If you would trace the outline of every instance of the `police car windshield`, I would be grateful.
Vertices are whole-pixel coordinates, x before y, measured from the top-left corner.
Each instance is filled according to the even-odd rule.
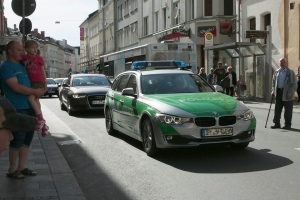
[[[210,92],[214,92],[214,90],[210,87],[208,83],[202,80],[198,75],[194,74],[189,74],[172,73],[168,74],[143,75],[141,78],[142,92],[144,94],[158,94],[181,93],[189,93]]]

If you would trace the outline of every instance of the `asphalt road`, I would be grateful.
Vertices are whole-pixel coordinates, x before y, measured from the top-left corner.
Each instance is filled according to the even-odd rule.
[[[270,113],[268,128],[265,128],[267,109],[252,108],[257,119],[256,140],[249,145],[245,150],[235,151],[226,146],[207,146],[189,149],[175,149],[164,151],[160,156],[153,158],[149,157],[143,152],[141,143],[122,134],[118,134],[114,137],[107,134],[103,112],[86,112],[73,117],[69,116],[66,111],[61,111],[58,98],[43,98],[40,102],[56,116],[65,123],[82,143],[67,145],[58,145],[74,173],[87,199],[134,199],[143,200],[164,199],[168,200],[197,199],[238,199],[261,199],[300,199],[300,122],[300,113],[293,114],[293,131],[288,131],[279,129],[273,130],[269,128],[272,124],[273,112]],[[52,133],[56,141],[68,140],[68,136]]]

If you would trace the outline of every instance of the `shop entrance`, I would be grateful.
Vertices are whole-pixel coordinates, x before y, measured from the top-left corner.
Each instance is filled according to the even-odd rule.
[[[263,46],[259,43],[235,42],[226,44],[213,46],[204,48],[207,52],[206,57],[208,65],[207,69],[213,68],[217,68],[217,62],[220,61],[222,62],[225,69],[226,70],[228,66],[232,66],[237,75],[238,80],[240,76],[244,80],[245,86],[235,88],[236,95],[239,99],[244,100],[266,101],[266,94],[272,91],[267,91],[271,86],[270,74],[273,74],[273,70],[272,67],[267,67],[266,62],[266,51]]]

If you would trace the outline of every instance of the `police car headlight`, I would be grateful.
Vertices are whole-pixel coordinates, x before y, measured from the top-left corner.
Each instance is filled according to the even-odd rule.
[[[247,111],[241,115],[237,116],[238,121],[239,120],[243,120],[247,121],[252,119],[253,117],[254,119],[254,115],[252,111],[250,110]]]
[[[183,124],[187,122],[192,122],[192,119],[190,118],[185,118],[176,116],[172,116],[163,114],[157,114],[156,116],[158,120],[162,123],[169,124],[178,125]]]
[[[85,98],[86,95],[80,94],[73,94],[73,98]]]

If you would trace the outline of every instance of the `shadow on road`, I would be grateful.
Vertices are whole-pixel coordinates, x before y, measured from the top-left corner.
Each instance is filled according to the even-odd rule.
[[[291,160],[284,157],[272,154],[271,150],[265,149],[260,150],[249,147],[243,150],[233,150],[227,145],[204,145],[199,147],[193,148],[162,149],[160,150],[158,155],[153,158],[168,165],[172,166],[178,169],[195,173],[239,173],[270,170],[283,167],[294,163]],[[140,150],[143,151],[142,143],[124,134],[118,133],[114,137],[118,138]]]
[[[217,146],[213,146],[204,146],[191,149],[178,149],[163,151],[161,155],[155,158],[157,160],[164,163],[172,166],[178,169],[195,173],[239,173],[261,171],[269,170],[283,167],[289,165],[294,162],[284,157],[272,154],[271,150],[265,149],[260,150],[249,147],[243,150],[234,150],[227,146],[223,146],[221,145]]]

